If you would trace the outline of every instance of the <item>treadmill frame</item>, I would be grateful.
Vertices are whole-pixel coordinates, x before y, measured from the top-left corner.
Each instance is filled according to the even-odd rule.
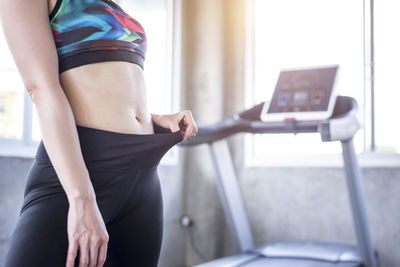
[[[357,103],[352,97],[338,96],[335,107],[336,112],[329,120],[311,122],[297,121],[290,121],[275,123],[245,120],[248,112],[258,112],[263,103],[214,125],[204,128],[204,135],[200,135],[200,139],[181,143],[181,145],[195,145],[207,142],[217,176],[217,189],[230,230],[242,253],[249,252],[254,248],[254,241],[240,190],[236,174],[227,141],[225,137],[232,134],[226,130],[234,127],[236,132],[267,133],[293,133],[320,132],[322,141],[341,141],[342,151],[349,198],[351,207],[354,228],[357,240],[357,245],[362,261],[366,267],[378,267],[371,243],[363,186],[363,178],[354,149],[353,137],[359,128],[357,117]],[[216,137],[208,138],[216,133]],[[234,125],[237,121],[239,126]]]

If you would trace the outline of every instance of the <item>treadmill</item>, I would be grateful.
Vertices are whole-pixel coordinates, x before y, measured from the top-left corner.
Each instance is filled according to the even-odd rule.
[[[338,95],[336,99],[333,112],[329,119],[318,121],[302,121],[290,120],[265,122],[260,120],[260,114],[265,103],[262,102],[249,109],[210,125],[198,127],[198,132],[195,138],[187,139],[177,145],[181,147],[207,144],[209,149],[216,172],[217,188],[229,229],[240,251],[238,254],[225,257],[197,265],[194,267],[270,267],[292,266],[297,267],[378,267],[376,255],[372,247],[366,212],[362,175],[357,160],[353,143],[353,137],[360,127],[357,117],[358,106],[356,100],[350,97]],[[352,214],[353,223],[357,240],[356,245],[318,242],[305,242],[299,241],[270,243],[255,247],[252,234],[246,213],[226,138],[237,133],[269,134],[274,133],[313,133],[318,131],[323,142],[339,141],[341,142],[345,173]]]

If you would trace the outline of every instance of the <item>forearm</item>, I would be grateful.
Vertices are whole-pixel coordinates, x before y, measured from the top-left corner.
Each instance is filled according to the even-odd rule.
[[[95,199],[94,191],[89,177],[89,173],[84,162],[81,150],[75,121],[71,107],[62,89],[49,86],[45,86],[31,91],[31,98],[36,108],[42,136],[42,140],[57,175],[70,203],[78,200],[85,199],[91,200]]]

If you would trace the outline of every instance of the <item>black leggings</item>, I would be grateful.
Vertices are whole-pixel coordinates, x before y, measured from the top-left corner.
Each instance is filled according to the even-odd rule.
[[[104,266],[120,267],[148,267],[157,266],[160,253],[163,231],[163,209],[162,194],[157,169],[158,164],[167,151],[182,140],[184,135],[179,131],[174,132],[153,123],[155,134],[128,134],[86,127],[77,125],[81,149],[96,195],[98,206],[104,220],[109,236],[107,258]],[[29,171],[26,184],[23,203],[17,223],[11,237],[5,260],[5,267],[65,267],[68,246],[67,223],[67,217],[69,205],[67,197],[61,185],[41,140],[33,164]],[[78,267],[79,255],[75,262]]]

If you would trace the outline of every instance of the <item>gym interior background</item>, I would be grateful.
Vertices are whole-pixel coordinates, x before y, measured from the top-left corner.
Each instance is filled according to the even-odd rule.
[[[154,113],[170,113],[187,108],[192,110],[198,126],[209,124],[248,108],[270,97],[280,69],[284,67],[308,66],[334,63],[340,64],[338,88],[340,94],[352,96],[359,102],[363,126],[354,139],[364,179],[367,210],[373,246],[378,251],[381,267],[400,267],[400,129],[396,115],[400,114],[398,69],[400,40],[398,36],[400,3],[387,0],[334,0],[282,0],[276,1],[254,0],[114,0],[142,23],[148,35],[148,55],[145,73],[148,90],[149,105]],[[281,135],[259,135],[242,134],[229,137],[228,141],[256,244],[289,239],[355,243],[355,239],[340,152],[340,143],[322,143],[317,134]],[[215,174],[207,148],[203,146],[187,148],[176,147],[165,156],[158,169],[163,189],[165,228],[159,267],[191,266],[201,262],[236,253],[237,249],[228,230],[215,185]],[[22,200],[23,186],[40,137],[35,109],[25,91],[2,34],[0,46],[0,263],[3,258]],[[194,224],[187,228],[181,226],[181,215],[188,215]]]

